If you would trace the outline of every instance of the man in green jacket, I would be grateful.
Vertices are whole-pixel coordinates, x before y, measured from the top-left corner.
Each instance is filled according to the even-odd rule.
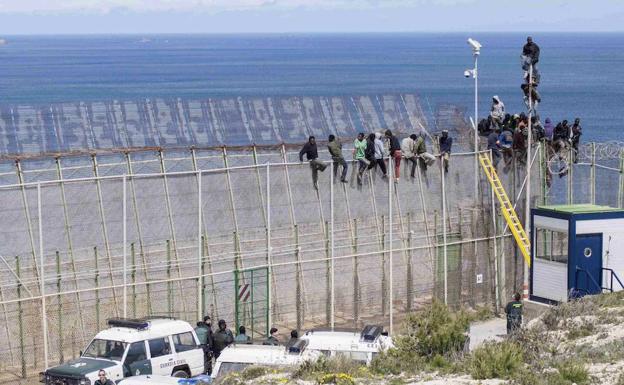
[[[195,332],[198,338],[201,347],[204,353],[204,372],[207,374],[211,374],[212,366],[212,353],[213,335],[211,327],[211,320],[209,316],[205,316],[203,321],[197,322],[197,327],[195,328]]]
[[[333,134],[328,136],[328,149],[333,161],[333,172],[334,178],[337,176],[338,166],[342,166],[342,172],[340,182],[347,183],[346,177],[348,168],[347,162],[345,160],[342,153],[342,146],[340,142],[336,138]]]
[[[362,176],[364,172],[368,167],[371,162],[367,160],[365,155],[367,144],[364,133],[359,133],[354,143],[354,147],[353,154],[354,158],[358,163],[358,168],[357,181],[358,185],[362,186]]]

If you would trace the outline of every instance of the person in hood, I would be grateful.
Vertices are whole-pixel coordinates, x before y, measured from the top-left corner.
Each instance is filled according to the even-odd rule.
[[[564,120],[555,127],[553,135],[553,140],[555,152],[558,152],[566,149],[568,145],[570,136],[570,128],[567,120]]]
[[[415,171],[417,163],[417,159],[416,148],[415,144],[418,137],[416,134],[412,134],[408,137],[403,139],[400,144],[402,155],[406,160],[406,162],[410,162],[412,163],[410,176],[413,178],[415,177]]]
[[[445,173],[448,173],[452,143],[453,139],[448,135],[448,130],[443,130],[441,135],[439,139],[439,143],[440,155],[442,160]]]
[[[492,104],[490,114],[491,119],[495,123],[497,128],[501,128],[505,115],[505,108],[504,104],[501,100],[498,95],[494,95],[492,100]]]
[[[537,44],[533,42],[532,36],[527,37],[527,43],[523,47],[522,56],[523,70],[528,71],[530,66],[533,65],[534,73],[536,70],[536,66],[539,61],[540,52],[540,48]]]
[[[487,141],[487,150],[491,150],[492,156],[492,162],[494,167],[496,168],[499,161],[500,161],[501,155],[499,148],[500,143],[499,140],[500,129],[496,129],[496,130],[491,132],[488,136]]]
[[[374,158],[375,166],[379,166],[379,167],[383,174],[383,178],[387,178],[387,171],[385,162],[384,157],[384,145],[381,139],[382,135],[378,132],[376,132],[373,139],[374,147]]]
[[[318,191],[318,171],[323,172],[327,166],[323,162],[318,160],[318,152],[316,142],[314,136],[310,136],[308,141],[302,148],[299,153],[299,158],[302,163],[303,161],[303,155],[305,154],[310,166],[312,173],[313,186]]]
[[[348,168],[347,162],[344,158],[342,151],[342,144],[336,139],[335,135],[331,134],[328,138],[328,144],[327,146],[333,162],[333,174],[335,179],[338,172],[338,167],[341,166],[342,170],[340,181],[344,183],[347,183],[346,177]]]
[[[554,127],[550,118],[546,118],[545,120],[544,129],[545,140],[549,143],[551,143],[553,139]]]
[[[385,132],[385,135],[389,142],[389,150],[391,159],[394,160],[394,169],[395,183],[399,183],[400,173],[400,166],[402,155],[398,138],[391,132],[388,128]]]

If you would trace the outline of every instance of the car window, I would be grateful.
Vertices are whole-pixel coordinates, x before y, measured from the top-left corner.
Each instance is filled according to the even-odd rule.
[[[174,346],[176,352],[182,352],[198,348],[191,332],[187,332],[178,334],[172,336]]]
[[[171,350],[168,338],[159,338],[153,339],[148,341],[151,357],[154,358],[170,354]]]
[[[219,371],[216,375],[218,376],[222,376],[227,374],[231,372],[239,372],[243,370],[247,367],[253,365],[249,363],[224,362],[222,362]]]
[[[350,351],[338,351],[337,354],[340,355],[347,357],[352,360],[359,362],[361,362],[366,363],[368,358],[368,353],[366,352]]]
[[[83,354],[84,357],[97,358],[101,358],[119,361],[121,361],[127,345],[126,343],[120,341],[116,341],[100,339],[94,339],[87,348]]]
[[[136,342],[131,344],[128,350],[124,364],[128,365],[132,364],[138,361],[142,361],[147,358],[144,340],[139,342]]]

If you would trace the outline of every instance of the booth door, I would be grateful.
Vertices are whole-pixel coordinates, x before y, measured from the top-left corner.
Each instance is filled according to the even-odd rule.
[[[584,294],[597,294],[602,292],[602,234],[589,234],[585,235],[576,235],[575,260],[577,268],[576,275],[576,288]]]

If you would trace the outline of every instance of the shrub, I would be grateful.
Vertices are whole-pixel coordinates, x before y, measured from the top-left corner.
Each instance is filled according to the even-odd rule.
[[[621,372],[619,376],[616,383],[614,384],[617,385],[624,385],[624,372]]]
[[[589,373],[587,369],[582,363],[573,361],[565,361],[557,366],[558,371],[561,378],[575,384],[580,385],[589,384],[590,380]]]
[[[372,360],[370,369],[375,373],[384,375],[406,373],[414,373],[423,369],[425,365],[425,360],[414,352],[397,348],[392,348],[387,351],[379,354]]]
[[[246,381],[252,380],[259,377],[263,376],[270,372],[271,371],[267,368],[260,366],[250,366],[246,368],[241,372],[241,378]]]
[[[347,374],[343,373],[329,373],[322,376],[317,379],[317,383],[322,385],[326,384],[345,385],[355,385],[355,381],[353,377]]]
[[[405,335],[396,338],[395,344],[397,349],[405,351],[416,351],[419,355],[429,357],[436,355],[447,355],[451,353],[462,351],[467,340],[467,333],[469,326],[469,320],[465,313],[461,312],[454,314],[443,304],[435,300],[429,307],[417,313],[408,315],[405,322],[406,330]]]
[[[569,330],[568,329],[567,338],[570,340],[572,340],[588,336],[593,334],[595,330],[594,324],[586,321],[580,324],[573,324]]]
[[[358,363],[345,356],[338,356],[329,358],[322,356],[314,361],[307,361],[301,364],[292,374],[292,378],[299,379],[316,379],[326,374],[335,373],[340,373],[347,374],[351,376],[361,376],[366,374],[366,370],[363,364]]]
[[[486,342],[474,351],[471,356],[469,362],[469,370],[473,378],[478,379],[501,378],[510,378],[523,364],[523,356],[521,348],[513,342],[506,341],[502,342]]]

